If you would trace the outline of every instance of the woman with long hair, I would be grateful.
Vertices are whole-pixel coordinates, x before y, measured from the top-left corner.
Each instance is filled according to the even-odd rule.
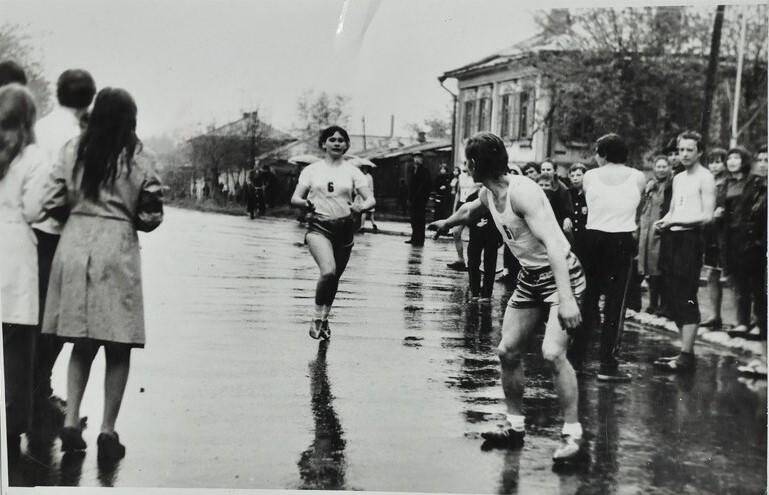
[[[69,364],[67,380],[67,409],[63,428],[60,433],[62,450],[66,452],[86,449],[80,427],[80,407],[94,357],[100,347],[104,347],[106,361],[104,411],[100,434],[97,441],[99,459],[119,459],[125,455],[125,448],[120,442],[115,426],[128,377],[131,349],[144,347],[145,337],[140,258],[137,230],[150,231],[162,222],[162,186],[149,158],[135,133],[137,108],[132,96],[123,89],[105,88],[98,93],[84,134],[67,143],[62,150],[53,183],[44,203],[44,209],[48,214],[66,221],[52,266],[42,331],[59,337],[74,344]]]
[[[36,108],[32,94],[22,85],[15,83],[0,87],[0,291],[4,360],[5,398],[8,456],[13,459],[20,453],[20,435],[28,429],[32,403],[32,389],[33,361],[39,301],[38,286],[38,269],[36,243],[31,224],[40,214],[40,204],[29,191],[35,173],[45,162],[45,155],[35,144],[34,128]]]
[[[312,338],[328,340],[331,333],[328,323],[328,317],[337,292],[339,280],[347,265],[353,244],[353,237],[357,227],[353,214],[358,214],[375,206],[374,197],[362,172],[356,167],[346,162],[344,156],[350,146],[350,139],[346,130],[338,126],[332,126],[320,131],[319,147],[325,151],[324,159],[309,165],[301,173],[291,201],[292,206],[305,208],[311,212],[305,241],[320,271],[315,294],[315,314],[309,333]],[[360,196],[361,202],[353,202],[353,195]]]

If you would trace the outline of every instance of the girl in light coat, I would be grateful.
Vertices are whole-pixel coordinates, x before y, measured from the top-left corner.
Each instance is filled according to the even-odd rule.
[[[19,455],[20,435],[27,431],[31,411],[33,360],[39,302],[36,239],[30,225],[39,215],[41,204],[34,200],[30,186],[36,169],[44,163],[44,155],[34,143],[34,127],[36,108],[33,97],[26,88],[18,84],[11,84],[0,88],[0,302],[2,319],[8,455],[12,458]]]

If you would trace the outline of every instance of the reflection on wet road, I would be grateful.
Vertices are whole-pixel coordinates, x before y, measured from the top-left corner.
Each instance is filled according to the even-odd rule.
[[[626,366],[635,378],[630,384],[604,385],[589,376],[580,383],[580,414],[588,440],[589,464],[562,472],[553,472],[551,459],[562,423],[549,372],[538,354],[541,337],[532,339],[526,359],[527,442],[520,451],[481,451],[479,434],[502,423],[504,409],[496,349],[507,291],[498,283],[490,309],[465,304],[466,275],[445,269],[454,256],[452,244],[444,241],[413,249],[396,236],[359,235],[332,314],[333,340],[325,347],[307,336],[317,269],[300,242],[303,234],[293,221],[256,220],[169,209],[166,223],[155,233],[142,237],[148,344],[133,355],[131,375],[117,427],[128,453],[120,463],[106,467],[96,461],[96,439],[102,403],[103,356],[97,358],[81,412],[92,419],[83,436],[90,447],[84,457],[61,456],[59,442],[49,436],[24,442],[28,453],[10,469],[12,485],[233,488],[300,488],[479,493],[763,493],[766,482],[766,383],[737,379],[734,357],[702,348],[695,376],[686,378],[655,373],[650,364],[652,358],[675,347],[667,337],[629,327],[624,336]],[[54,389],[64,396],[68,348],[55,367]]]

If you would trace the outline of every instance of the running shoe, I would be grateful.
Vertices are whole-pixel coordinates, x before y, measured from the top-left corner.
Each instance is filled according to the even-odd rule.
[[[455,261],[455,262],[447,264],[447,267],[453,270],[462,271],[466,271],[466,266],[464,262],[460,261]]]
[[[323,340],[329,340],[331,336],[331,331],[328,322],[328,320],[323,320],[321,323],[320,334],[320,338]]]
[[[311,327],[309,333],[310,337],[314,339],[320,339],[322,334],[322,319],[316,319],[311,323]]]
[[[601,366],[597,374],[598,381],[619,383],[624,382],[630,382],[632,378],[628,373],[621,372],[617,367],[609,367]]]
[[[110,433],[101,433],[98,437],[97,441],[98,451],[98,459],[103,460],[115,460],[122,459],[125,455],[125,446],[119,442],[119,436],[117,432]]]
[[[576,438],[571,435],[563,434],[562,437],[561,445],[554,453],[552,458],[555,463],[563,463],[572,461],[580,457],[582,450],[582,438]]]
[[[503,430],[491,432],[486,432],[481,434],[481,437],[485,440],[482,446],[482,450],[488,450],[494,448],[505,448],[510,449],[523,447],[525,435],[525,430],[520,431],[509,428]]]
[[[676,359],[668,360],[658,360],[653,363],[656,368],[663,371],[674,373],[689,373],[694,371],[696,367],[696,363],[695,359],[687,359],[682,356],[678,356]]]
[[[59,436],[61,440],[61,451],[66,452],[81,451],[86,449],[87,445],[82,437],[82,430],[74,427],[64,427],[59,431]]]

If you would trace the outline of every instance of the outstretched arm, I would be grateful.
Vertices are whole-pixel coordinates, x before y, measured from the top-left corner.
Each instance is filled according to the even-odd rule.
[[[559,307],[558,312],[562,325],[568,329],[576,328],[581,322],[580,311],[571,287],[567,259],[568,250],[564,251],[563,247],[568,245],[552,211],[546,196],[540,188],[532,182],[526,180],[517,190],[512,206],[525,220],[533,235],[544,244],[555,280],[559,298]]]
[[[426,227],[430,230],[436,230],[440,233],[445,233],[453,227],[462,224],[468,224],[479,218],[487,211],[487,207],[483,204],[479,197],[473,201],[465,203],[453,214],[449,217],[445,219],[432,222]]]

